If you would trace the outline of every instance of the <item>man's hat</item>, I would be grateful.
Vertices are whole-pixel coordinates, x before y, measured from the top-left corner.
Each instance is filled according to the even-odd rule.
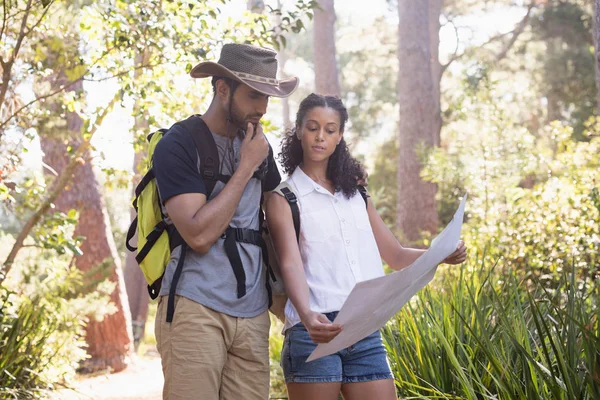
[[[218,62],[203,62],[195,66],[189,74],[194,78],[205,78],[210,76],[227,77],[247,85],[257,91],[270,96],[279,97],[286,97],[292,94],[297,88],[299,81],[297,77],[280,80],[276,79],[277,71],[277,65],[276,52],[270,49],[243,44],[225,44],[222,49]]]

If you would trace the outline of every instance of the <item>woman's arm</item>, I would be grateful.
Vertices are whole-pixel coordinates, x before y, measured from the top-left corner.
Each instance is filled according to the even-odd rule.
[[[400,270],[410,265],[427,250],[424,249],[406,248],[402,246],[386,225],[376,210],[374,205],[369,197],[367,210],[370,222],[382,259],[394,270]],[[466,257],[466,248],[461,240],[456,250],[442,262],[450,264],[459,264],[465,261]]]
[[[287,295],[292,302],[309,333],[315,343],[327,343],[341,331],[341,326],[332,324],[325,315],[314,312],[310,309],[309,296],[309,290],[297,241],[290,207],[286,199],[282,196],[273,194],[266,199],[265,208],[266,219],[280,267]]]

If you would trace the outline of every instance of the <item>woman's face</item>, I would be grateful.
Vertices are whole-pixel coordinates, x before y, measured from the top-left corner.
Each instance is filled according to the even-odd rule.
[[[337,145],[341,140],[344,132],[339,130],[341,122],[339,113],[335,109],[324,107],[315,107],[308,111],[305,116],[299,131],[299,137],[303,151],[304,160],[319,161],[326,161],[332,155],[335,150]]]

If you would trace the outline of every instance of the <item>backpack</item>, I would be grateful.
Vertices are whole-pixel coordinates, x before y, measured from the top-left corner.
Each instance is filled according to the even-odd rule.
[[[175,290],[183,269],[183,265],[188,246],[167,217],[162,207],[154,172],[152,158],[157,144],[169,130],[162,129],[148,136],[149,146],[148,153],[149,161],[147,171],[136,188],[133,203],[136,215],[129,228],[126,239],[126,246],[129,251],[137,253],[135,257],[148,284],[148,291],[151,298],[156,299],[159,294],[163,276],[171,257],[171,253],[177,246],[182,246],[178,263],[172,281],[168,297],[167,314],[167,322],[172,322],[175,308]],[[200,173],[204,181],[207,191],[206,197],[209,198],[217,182],[227,183],[231,176],[221,174],[219,170],[219,155],[217,147],[209,128],[199,115],[195,115],[177,123],[171,127],[179,126],[193,138],[200,160]],[[237,294],[239,299],[246,294],[245,273],[236,242],[249,243],[261,247],[264,262],[269,269],[267,246],[259,230],[230,227],[220,236],[225,240],[224,247],[237,281]],[[254,173],[253,178],[259,179],[264,184],[268,160]],[[270,282],[275,279],[273,274],[269,271],[266,283],[269,299],[269,306],[271,306],[271,295]],[[263,223],[262,203],[263,199],[261,195],[259,217],[261,227]],[[129,243],[138,231],[137,248]],[[272,156],[272,149],[268,158]]]
[[[266,259],[269,264],[270,283],[272,295],[272,301],[269,309],[281,322],[285,322],[285,307],[288,298],[285,289],[277,256],[266,225],[263,229],[263,235],[267,248],[268,255]],[[298,205],[298,198],[290,185],[286,182],[282,182],[273,192],[284,197],[287,201],[290,207],[292,215],[292,219],[297,241],[299,244],[300,232],[300,211]],[[368,205],[368,194],[364,186],[358,185],[357,187],[359,192],[364,199],[366,208]]]

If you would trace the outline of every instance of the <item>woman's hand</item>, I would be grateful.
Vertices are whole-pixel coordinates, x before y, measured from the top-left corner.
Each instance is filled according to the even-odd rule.
[[[337,324],[332,324],[325,315],[317,312],[310,311],[302,320],[303,325],[305,326],[310,336],[314,343],[327,343],[329,342],[342,331],[342,326]]]
[[[443,261],[443,263],[452,264],[454,265],[463,263],[466,259],[467,255],[467,249],[463,241],[461,240],[458,245],[455,251]]]

